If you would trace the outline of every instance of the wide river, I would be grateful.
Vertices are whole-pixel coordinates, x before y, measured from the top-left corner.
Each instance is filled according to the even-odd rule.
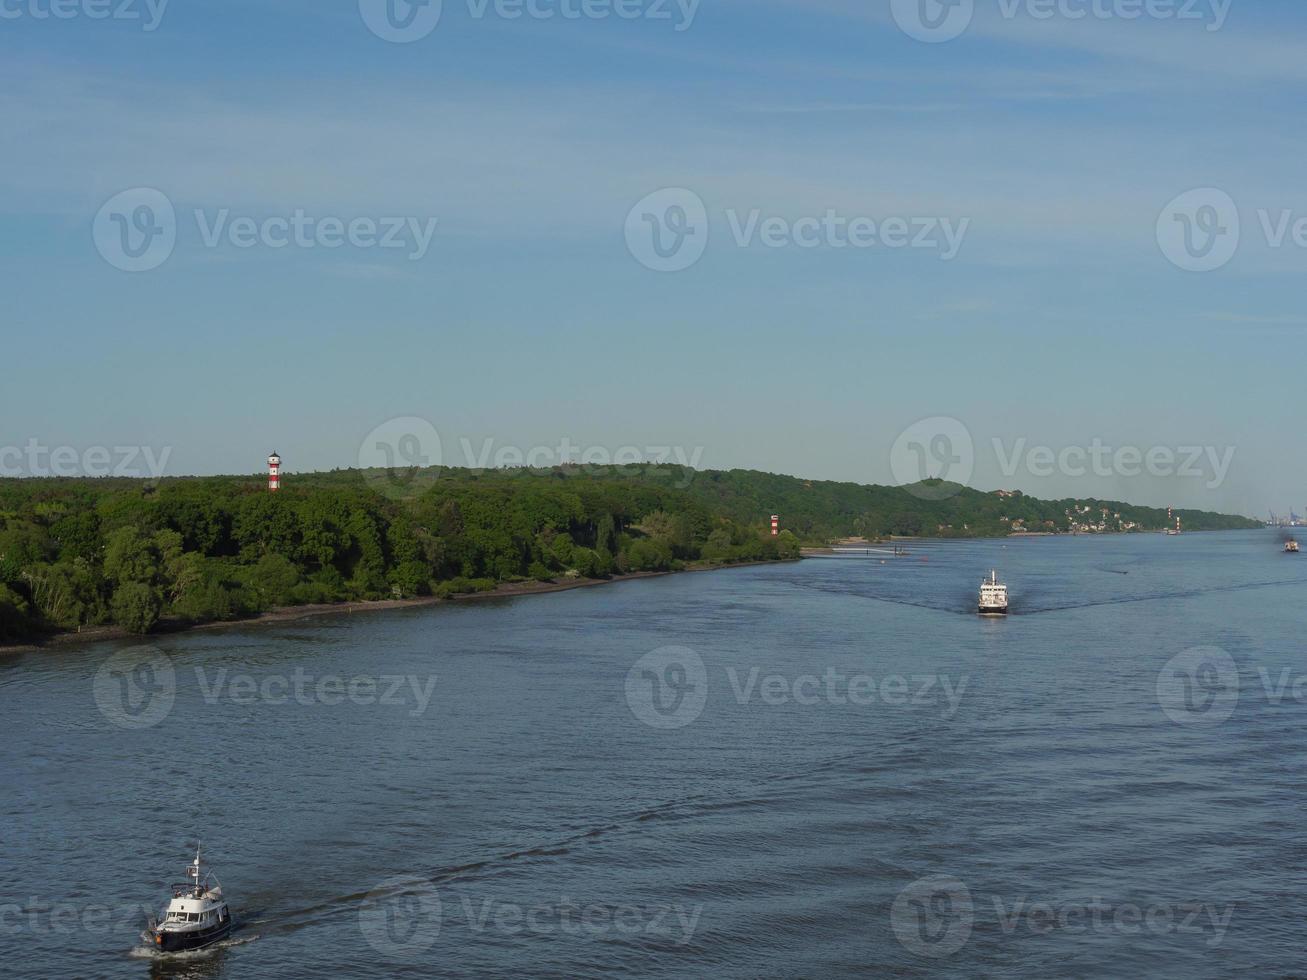
[[[1206,977],[1301,975],[1307,940],[1307,645],[1303,637],[1307,558],[1285,555],[1271,531],[913,544],[910,557],[817,560],[635,581],[559,594],[248,626],[0,658],[0,975],[20,977],[827,977],[831,976]],[[163,906],[200,841],[240,924],[220,948],[165,959],[141,942],[145,914]],[[1010,584],[1014,614],[1002,621],[974,615],[977,586],[992,567]]]

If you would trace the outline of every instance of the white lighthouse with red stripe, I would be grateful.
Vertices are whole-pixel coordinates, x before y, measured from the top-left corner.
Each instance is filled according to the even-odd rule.
[[[275,451],[268,457],[269,477],[268,487],[270,492],[274,492],[278,491],[280,486],[279,469],[282,461],[280,456]]]
[[[778,536],[779,532],[779,515],[772,515],[771,520],[771,532],[772,536]]]

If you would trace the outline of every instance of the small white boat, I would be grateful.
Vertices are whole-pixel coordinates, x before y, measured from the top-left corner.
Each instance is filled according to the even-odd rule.
[[[1299,544],[1296,540],[1291,538],[1286,543],[1284,549],[1284,553],[1293,553],[1295,554],[1300,552],[1300,548]]]
[[[226,938],[232,930],[232,918],[220,884],[211,871],[204,871],[198,846],[195,861],[185,869],[189,881],[171,886],[172,896],[168,906],[157,918],[149,921],[148,930],[155,949],[162,952],[172,952],[199,949]]]
[[[1008,614],[1008,590],[1005,584],[997,582],[997,572],[992,570],[990,579],[983,581],[980,588],[978,608],[979,614],[987,616],[1001,616]]]

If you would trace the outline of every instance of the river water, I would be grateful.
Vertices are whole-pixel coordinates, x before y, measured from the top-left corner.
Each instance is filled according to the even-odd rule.
[[[299,976],[780,977],[874,976],[1163,977],[1286,976],[1300,972],[1304,953],[1307,653],[1301,633],[1307,559],[1284,555],[1271,532],[915,543],[908,558],[834,559],[648,579],[559,594],[300,621],[47,651],[1,659],[0,974],[16,976],[246,978]],[[161,907],[200,840],[241,925],[219,949],[163,959],[140,940],[145,911]],[[1002,621],[975,616],[975,593],[991,567],[1011,586],[1013,615]]]

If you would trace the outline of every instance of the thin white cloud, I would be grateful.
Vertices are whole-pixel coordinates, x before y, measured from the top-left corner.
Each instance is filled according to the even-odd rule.
[[[687,186],[702,195],[712,212],[759,210],[768,215],[933,216],[972,220],[964,256],[1016,267],[1042,266],[1078,252],[1099,263],[1157,254],[1152,225],[1166,202],[1182,190],[1257,174],[1257,184],[1229,188],[1252,206],[1293,201],[1304,138],[1289,132],[1278,134],[1273,158],[1264,160],[1255,121],[1199,155],[1193,148],[1211,134],[1178,128],[1166,143],[1149,143],[1152,123],[1109,116],[1032,116],[932,100],[848,101],[741,106],[729,93],[695,102],[661,99],[633,81],[603,87],[558,85],[528,92],[477,83],[418,91],[380,79],[282,87],[275,102],[250,86],[152,85],[65,65],[14,64],[0,71],[0,139],[8,149],[0,180],[0,208],[13,212],[46,211],[82,226],[106,198],[129,186],[158,186],[183,210],[228,208],[258,214],[284,213],[298,207],[345,218],[355,214],[437,216],[443,238],[596,239],[618,243],[626,211],[637,199],[662,186]],[[1011,85],[1017,77],[1000,70],[990,82]],[[927,126],[917,117],[924,105],[933,118]]]

